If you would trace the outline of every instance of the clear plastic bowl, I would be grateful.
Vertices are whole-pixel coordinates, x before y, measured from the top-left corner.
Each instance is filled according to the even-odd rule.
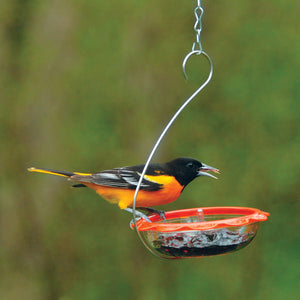
[[[257,233],[259,226],[259,222],[267,220],[269,213],[264,212],[254,208],[234,207],[205,207],[165,212],[165,216],[166,220],[162,220],[156,213],[149,216],[151,223],[143,219],[137,220],[137,228],[142,238],[149,249],[154,254],[162,258],[171,259],[211,256],[233,252],[243,248],[251,242]]]

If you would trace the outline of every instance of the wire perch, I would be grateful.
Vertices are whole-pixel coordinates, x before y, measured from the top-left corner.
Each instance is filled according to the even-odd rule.
[[[165,127],[157,140],[148,157],[141,175],[137,186],[135,191],[133,203],[133,221],[138,235],[140,239],[148,250],[152,252],[150,248],[145,243],[141,237],[136,225],[136,201],[138,193],[140,189],[141,184],[148,167],[158,147],[163,139],[165,135],[172,125],[176,119],[182,112],[186,107],[204,88],[210,81],[212,77],[213,73],[213,65],[212,61],[210,57],[207,53],[202,50],[201,52],[198,50],[194,50],[187,54],[187,55],[183,61],[183,72],[187,79],[185,68],[186,64],[188,60],[193,54],[204,55],[208,61],[210,66],[210,71],[208,76],[204,83],[186,100],[176,112]]]

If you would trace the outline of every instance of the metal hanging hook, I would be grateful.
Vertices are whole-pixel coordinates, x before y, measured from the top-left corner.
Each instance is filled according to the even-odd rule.
[[[210,67],[210,71],[208,76],[204,83],[186,100],[176,112],[170,120],[166,126],[157,140],[148,157],[136,188],[134,196],[132,210],[133,208],[133,220],[135,229],[139,238],[146,248],[154,255],[159,256],[146,244],[137,228],[136,219],[136,204],[137,196],[141,186],[142,181],[144,177],[148,167],[157,149],[165,135],[176,119],[179,115],[185,108],[202,90],[210,81],[212,77],[213,73],[213,65],[212,61],[210,57],[205,51],[200,52],[206,57],[209,63]],[[192,51],[186,56],[185,60],[187,61],[191,55],[199,52],[197,51]]]

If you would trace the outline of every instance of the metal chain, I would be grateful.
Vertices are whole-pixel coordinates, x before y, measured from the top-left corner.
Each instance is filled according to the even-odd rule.
[[[201,5],[201,0],[197,0],[197,5],[195,9],[194,8],[194,13],[196,20],[194,25],[194,29],[196,33],[196,40],[193,44],[191,52],[188,53],[185,57],[183,61],[182,67],[184,76],[187,81],[188,77],[186,71],[186,66],[187,62],[192,55],[200,55],[203,53],[207,56],[208,56],[203,50],[200,37],[201,36],[202,28],[202,19],[204,11],[204,10]],[[208,59],[210,59],[209,56]]]
[[[199,55],[201,53],[203,49],[202,48],[200,37],[202,29],[202,18],[204,11],[202,7],[201,6],[201,0],[197,0],[197,6],[194,10],[194,14],[196,19],[196,21],[194,25],[194,29],[196,33],[196,40],[193,44],[192,49],[192,51],[199,51]]]

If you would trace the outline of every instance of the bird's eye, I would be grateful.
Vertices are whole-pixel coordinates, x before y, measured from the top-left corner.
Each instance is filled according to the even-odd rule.
[[[193,162],[190,162],[185,165],[189,168],[193,168],[194,166]]]

